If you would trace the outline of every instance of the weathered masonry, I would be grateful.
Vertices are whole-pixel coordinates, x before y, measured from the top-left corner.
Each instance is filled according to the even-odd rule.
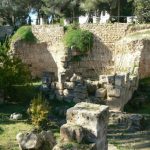
[[[133,26],[126,24],[117,23],[115,24],[84,24],[79,27],[90,31],[94,34],[94,45],[92,51],[85,56],[78,62],[72,62],[70,58],[71,57],[68,50],[63,43],[64,31],[63,27],[55,25],[39,26],[32,26],[32,31],[35,36],[38,40],[38,43],[34,44],[26,43],[22,41],[17,41],[14,43],[12,43],[12,49],[15,55],[21,58],[24,63],[28,64],[33,76],[42,76],[42,72],[53,72],[55,75],[55,80],[52,85],[53,92],[55,97],[60,100],[79,102],[84,101],[88,101],[96,103],[100,103],[100,101],[104,101],[105,104],[109,105],[111,109],[122,110],[124,105],[131,99],[133,92],[138,88],[138,82],[139,78],[144,78],[150,76],[150,41],[147,37],[147,33],[150,29],[150,25],[141,25]],[[143,36],[136,36],[141,34]]]

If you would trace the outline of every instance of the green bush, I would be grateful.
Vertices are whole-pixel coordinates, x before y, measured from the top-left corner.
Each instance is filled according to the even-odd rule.
[[[39,94],[37,98],[32,99],[30,106],[28,109],[28,112],[30,116],[32,124],[37,128],[39,128],[45,125],[46,121],[47,122],[49,110],[49,106],[48,102],[44,99],[43,98],[41,94]]]
[[[1,44],[0,45],[0,90],[4,90],[4,92],[5,98],[9,97],[9,93],[8,91],[15,85],[25,84],[26,83],[30,81],[30,73],[27,66],[26,65],[22,63],[22,61],[17,58],[13,57],[8,54],[9,49],[9,45],[6,40],[6,42]]]
[[[23,85],[15,85],[10,88],[6,91],[9,91],[7,92],[9,95],[9,100],[7,101],[11,102],[14,102],[22,104],[28,105],[32,99],[38,95],[39,90],[38,85],[36,86],[32,84],[25,84]]]
[[[22,41],[34,43],[38,41],[37,40],[35,36],[33,35],[31,26],[24,26],[20,27],[12,37],[12,41],[22,40]]]
[[[78,51],[82,54],[86,53],[87,52],[92,49],[93,45],[93,34],[90,32],[85,30],[77,29],[73,29],[75,28],[71,29],[69,28],[65,35],[64,40],[65,44],[68,48],[72,48]]]

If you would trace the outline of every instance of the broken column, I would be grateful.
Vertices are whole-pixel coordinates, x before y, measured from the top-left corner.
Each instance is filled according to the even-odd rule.
[[[88,145],[88,149],[91,150],[106,150],[108,149],[107,138],[106,139],[107,133],[107,126],[108,122],[109,114],[108,106],[102,105],[93,104],[84,102],[82,102],[75,105],[75,106],[67,110],[67,123],[62,126],[61,125],[60,134],[61,138],[63,142],[61,143],[72,142],[78,143],[82,148],[83,143],[87,143],[85,144]],[[80,146],[76,149],[80,150]],[[58,145],[55,147],[58,147],[59,143]]]
[[[130,73],[124,73],[124,74],[106,75],[100,75],[100,76],[99,80],[103,88],[105,88],[107,92],[106,103],[110,108],[110,110],[115,111],[115,112],[122,111],[126,103],[131,99],[134,92],[137,89],[138,85],[138,76],[130,75],[128,74]]]

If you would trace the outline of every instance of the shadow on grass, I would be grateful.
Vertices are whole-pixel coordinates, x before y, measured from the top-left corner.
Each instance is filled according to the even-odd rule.
[[[126,149],[132,150],[136,150],[134,149],[139,150],[137,149],[141,150],[145,148],[147,149],[150,148],[150,126],[148,130],[140,131],[133,132],[129,131],[126,129],[125,128],[123,129],[118,128],[118,130],[115,126],[115,128],[109,127],[108,133],[107,138],[108,136],[109,143],[111,143],[118,147],[119,147],[120,150],[128,150]]]
[[[1,135],[4,131],[0,126],[0,133]]]

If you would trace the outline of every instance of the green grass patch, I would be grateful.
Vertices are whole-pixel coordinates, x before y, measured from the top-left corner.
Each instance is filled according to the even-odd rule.
[[[12,87],[8,89],[9,97],[9,101],[12,102],[20,103],[29,104],[29,103],[31,100],[32,99],[37,96],[39,92],[39,88],[41,84],[41,82],[33,82],[35,83],[30,83],[22,85],[18,85],[12,86]]]
[[[16,140],[16,135],[20,132],[25,132],[30,130],[34,127],[31,125],[29,125],[25,119],[25,115],[27,106],[26,106],[15,104],[0,105],[0,150],[19,150],[19,148],[18,144]],[[15,121],[9,120],[10,115],[15,112],[18,113],[22,113],[24,117],[24,120]]]
[[[32,43],[36,43],[37,41],[37,39],[36,38],[32,32],[32,30],[31,26],[24,26],[20,27],[12,37],[12,41],[22,40],[23,41]]]
[[[150,29],[147,29],[139,31],[129,34],[122,39],[121,41],[126,42],[130,42],[138,40],[150,40]]]
[[[19,150],[19,148],[18,144],[16,140],[16,135],[20,132],[26,132],[30,131],[34,128],[33,125],[29,124],[28,119],[28,117],[26,113],[27,111],[28,105],[12,104],[7,104],[3,105],[0,105],[0,150]],[[58,126],[56,122],[51,122],[51,120],[49,120],[49,125],[47,129],[45,130],[51,130],[58,141],[60,139],[59,130],[60,127]],[[23,120],[13,121],[14,120],[9,120],[10,115],[15,112],[23,114]]]
[[[16,140],[16,136],[19,132],[23,132],[28,131],[32,129],[32,126],[24,122],[15,122],[17,123],[11,122],[8,123],[0,121],[0,130],[4,131],[2,133],[1,131],[0,138],[0,150],[19,150],[19,148],[18,144]]]
[[[150,103],[147,103],[142,105],[141,104],[140,108],[137,108],[137,106],[134,106],[130,105],[130,104],[125,107],[124,111],[129,113],[133,113],[144,114],[150,114]]]

